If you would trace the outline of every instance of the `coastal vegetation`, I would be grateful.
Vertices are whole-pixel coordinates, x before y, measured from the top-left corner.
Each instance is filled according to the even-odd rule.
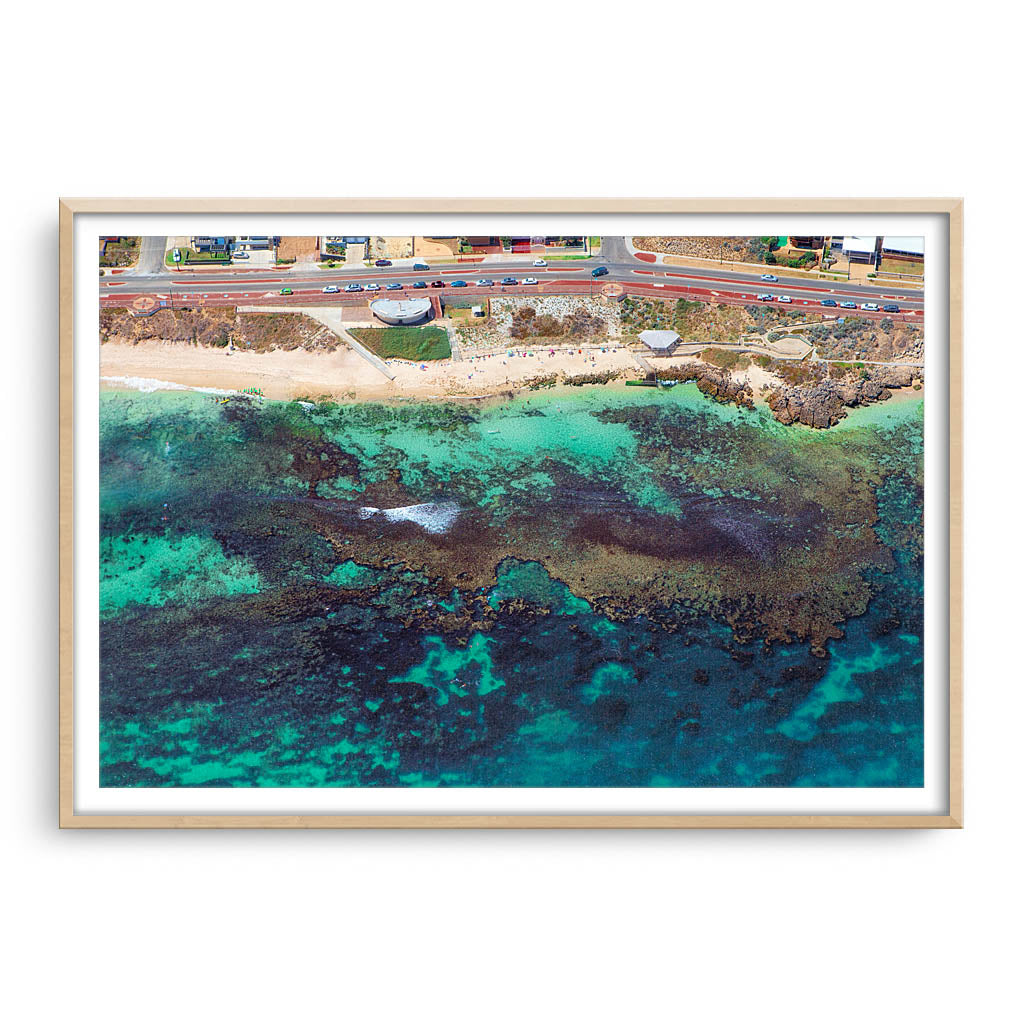
[[[398,358],[413,361],[425,361],[451,358],[451,349],[448,334],[443,328],[428,326],[421,327],[353,328],[349,332],[380,358]]]

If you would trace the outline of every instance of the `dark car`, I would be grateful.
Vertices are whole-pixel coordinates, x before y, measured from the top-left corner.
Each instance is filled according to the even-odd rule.
[[[431,283],[430,287],[435,288],[441,288],[445,287],[445,282],[439,279],[432,282]]]
[[[501,282],[502,285],[518,285],[518,280],[513,277],[504,277]]]
[[[887,312],[896,313],[900,312],[900,307],[896,304],[887,304],[882,307],[883,311]]]
[[[412,270],[417,271],[421,271],[430,270],[429,265],[423,263],[417,262],[413,264]]]
[[[403,285],[401,283],[394,282],[386,284],[386,290],[398,290],[402,289]]]
[[[836,307],[838,304],[836,300],[832,299],[825,299],[820,303],[824,306],[831,307]]]
[[[413,283],[412,287],[416,289],[424,289],[428,287],[426,282],[422,281],[417,281]]]
[[[608,275],[609,271],[607,267],[600,266],[593,269],[592,273],[592,277],[596,278],[597,277]]]
[[[388,259],[377,259],[374,265],[377,267],[385,267],[392,266],[392,261]]]
[[[461,279],[450,282],[450,287],[467,287],[467,282]]]

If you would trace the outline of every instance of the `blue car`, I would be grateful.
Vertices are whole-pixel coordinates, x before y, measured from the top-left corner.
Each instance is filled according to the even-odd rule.
[[[416,289],[423,289],[427,288],[426,282],[422,281],[417,281],[413,283],[412,287]]]
[[[399,283],[392,282],[386,285],[386,290],[401,290],[403,286]]]
[[[592,277],[596,278],[602,276],[608,275],[609,271],[607,267],[600,266],[592,269]]]
[[[820,303],[824,306],[831,307],[835,307],[838,305],[835,299],[825,299]]]
[[[450,283],[450,287],[467,287],[467,282],[463,280],[456,280],[451,282]]]
[[[507,277],[501,280],[502,285],[517,285],[518,281],[515,277]]]

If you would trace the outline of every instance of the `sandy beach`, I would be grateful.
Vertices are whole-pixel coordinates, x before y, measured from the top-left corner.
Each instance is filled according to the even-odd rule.
[[[575,375],[625,369],[642,377],[643,370],[627,349],[607,346],[572,351],[554,351],[548,347],[521,348],[468,356],[457,363],[450,360],[419,364],[396,359],[386,362],[395,379],[391,381],[351,350],[341,347],[330,353],[297,350],[260,353],[151,341],[129,344],[110,341],[100,347],[100,373],[104,386],[139,387],[139,381],[160,381],[192,388],[199,387],[230,391],[259,388],[267,398],[286,400],[307,396],[329,395],[338,398],[384,399],[401,397],[422,398],[484,394],[521,386],[529,379],[554,374]],[[660,361],[675,366],[690,359]]]

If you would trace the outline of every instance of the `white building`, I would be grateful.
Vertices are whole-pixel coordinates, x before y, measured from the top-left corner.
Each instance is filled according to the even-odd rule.
[[[416,323],[426,318],[431,308],[431,300],[424,298],[412,298],[414,299],[396,300],[379,299],[370,303],[370,309],[378,319],[389,324],[399,325]]]
[[[887,257],[919,260],[924,258],[924,238],[916,236],[883,236],[881,250],[883,257]]]
[[[873,262],[878,249],[879,236],[843,236],[841,249],[850,261],[865,262]]]

